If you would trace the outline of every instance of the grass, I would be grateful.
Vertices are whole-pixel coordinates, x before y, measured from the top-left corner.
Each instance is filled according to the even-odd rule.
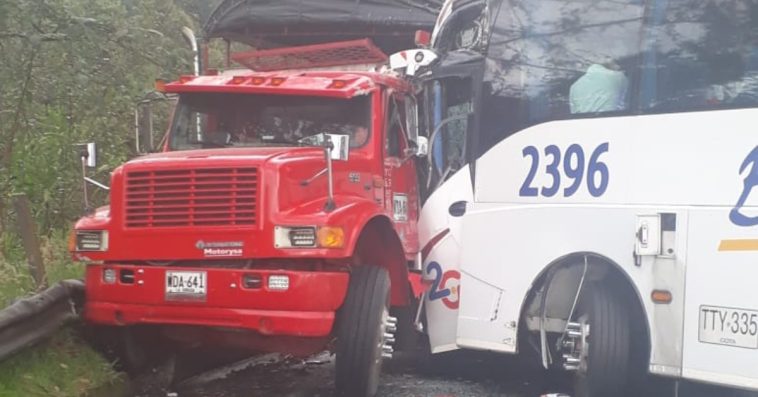
[[[0,397],[51,396],[56,397],[89,395],[95,390],[119,381],[119,375],[105,359],[79,338],[76,332],[70,328],[64,328],[49,340],[22,352],[6,361],[0,363]],[[0,308],[7,306],[15,299],[33,294],[35,290],[34,282],[29,272],[20,242],[17,238],[6,235],[4,239],[0,235]],[[46,266],[48,283],[51,285],[61,280],[83,278],[84,266],[71,261],[67,251],[67,236],[63,231],[41,240],[41,248],[44,262]]]
[[[33,294],[35,290],[34,281],[27,266],[25,256],[19,239],[13,235],[0,236],[0,308],[8,305],[15,299]],[[82,279],[84,274],[84,266],[70,259],[67,248],[67,235],[63,232],[56,232],[52,236],[41,238],[41,250],[46,269],[49,286],[64,279]]]
[[[102,357],[79,338],[71,328],[65,328],[48,341],[23,352],[0,364],[0,397],[45,396],[58,397],[85,396],[102,387],[119,381],[119,375]]]

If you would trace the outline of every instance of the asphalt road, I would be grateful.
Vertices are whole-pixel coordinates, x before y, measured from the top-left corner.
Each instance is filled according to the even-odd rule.
[[[523,363],[506,356],[476,352],[460,352],[437,357],[431,361],[420,361],[417,356],[400,356],[384,364],[378,397],[465,397],[469,396],[536,397],[549,393],[569,393],[570,379],[548,379],[542,372],[525,369]],[[146,397],[254,397],[273,396],[296,397],[326,397],[334,395],[334,357],[326,352],[304,360],[285,357],[274,354],[258,356],[202,372],[172,386],[168,386],[171,375],[177,367],[177,361],[173,360],[138,378],[124,395]],[[679,397],[757,397],[757,393],[737,394],[721,389],[701,385],[680,384]],[[675,397],[673,382],[657,380],[644,395],[631,397]],[[201,354],[191,359],[201,363],[205,357]]]
[[[189,397],[237,397],[276,396],[301,397],[332,396],[334,389],[334,357],[328,353],[323,353],[304,360],[284,357],[274,354],[260,356],[211,370],[189,378],[172,387],[167,386],[174,363],[167,364],[138,379],[128,395],[150,397],[166,396]],[[527,397],[539,396],[543,391],[557,391],[560,387],[546,388],[545,382],[522,371],[513,361],[500,356],[477,353],[466,353],[443,356],[422,363],[417,356],[398,356],[396,352],[396,358],[384,363],[378,397],[449,397],[482,396]]]

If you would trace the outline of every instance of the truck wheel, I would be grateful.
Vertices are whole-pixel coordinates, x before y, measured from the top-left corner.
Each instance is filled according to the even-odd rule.
[[[135,375],[143,371],[149,364],[150,357],[143,339],[137,328],[133,326],[127,327],[118,327],[120,340],[119,349],[119,354],[125,371],[130,374]]]
[[[375,266],[364,265],[353,267],[346,298],[338,314],[336,353],[336,390],[338,395],[352,397],[373,396],[377,391],[383,355],[391,352],[391,348],[387,352],[384,344],[393,342],[385,339],[385,331],[394,331],[395,325],[389,315],[390,279],[386,270]]]
[[[627,383],[630,348],[630,322],[628,310],[618,297],[607,286],[600,284],[590,284],[585,287],[574,315],[573,323],[580,336],[574,339],[574,351],[579,358],[578,367],[574,376],[574,392],[576,397],[598,397],[621,396]]]

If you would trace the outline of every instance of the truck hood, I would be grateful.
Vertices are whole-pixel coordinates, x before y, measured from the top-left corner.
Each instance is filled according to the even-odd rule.
[[[262,163],[275,158],[288,159],[322,157],[324,156],[323,149],[315,147],[248,147],[242,148],[204,149],[156,153],[137,158],[127,163],[127,167],[133,166],[156,165],[167,163],[209,161],[251,161],[257,163]]]

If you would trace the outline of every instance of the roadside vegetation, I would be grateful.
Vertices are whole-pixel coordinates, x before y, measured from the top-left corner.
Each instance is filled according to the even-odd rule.
[[[133,113],[136,103],[152,89],[155,78],[173,79],[191,71],[191,53],[180,32],[183,26],[189,26],[199,33],[201,20],[214,8],[215,0],[0,0],[0,310],[16,299],[36,293],[17,231],[11,200],[12,194],[23,193],[30,197],[49,283],[83,276],[83,266],[70,260],[67,250],[68,231],[82,210],[81,171],[75,144],[94,141],[99,144],[98,167],[90,176],[107,184],[111,170],[136,154],[133,148]],[[109,363],[82,340],[74,328],[66,328],[50,340],[0,363],[0,396],[72,396],[85,395],[122,379]],[[107,204],[107,192],[90,189],[95,205]]]

